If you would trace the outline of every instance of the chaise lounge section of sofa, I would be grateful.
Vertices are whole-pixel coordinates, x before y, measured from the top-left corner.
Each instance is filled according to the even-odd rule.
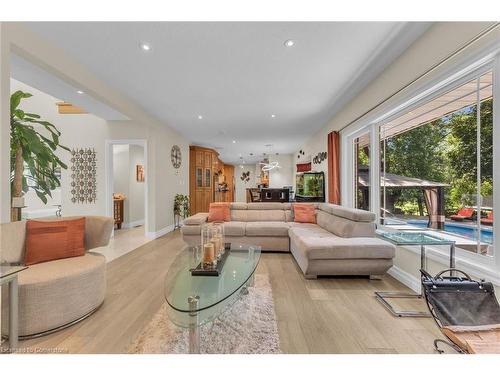
[[[230,208],[231,212],[231,221],[224,223],[226,242],[257,244],[265,251],[291,252],[306,278],[314,278],[320,275],[366,275],[376,279],[382,277],[392,266],[396,248],[390,243],[375,237],[375,215],[371,212],[323,203],[314,205],[316,209],[316,224],[294,222],[290,203],[232,203]],[[185,242],[191,245],[200,245],[201,226],[207,222],[208,213],[199,213],[186,219],[181,230]]]

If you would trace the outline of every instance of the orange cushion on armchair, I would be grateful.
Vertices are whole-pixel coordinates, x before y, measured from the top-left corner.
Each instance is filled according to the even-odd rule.
[[[65,258],[81,256],[85,254],[84,238],[85,234],[85,218],[51,221],[41,221],[29,220],[26,224],[25,264],[30,265]]]
[[[293,207],[294,215],[294,220],[295,222],[304,223],[316,223],[315,209],[313,204],[299,203],[295,203],[291,206]]]
[[[222,202],[224,203],[210,203],[209,210],[208,222],[220,221],[224,221],[227,222],[231,220],[230,209],[230,203]]]

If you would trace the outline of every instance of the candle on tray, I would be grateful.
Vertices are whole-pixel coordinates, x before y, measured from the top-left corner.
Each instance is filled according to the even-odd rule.
[[[215,256],[219,256],[218,255],[220,251],[221,242],[221,238],[217,235],[215,235],[211,240],[211,241],[213,244],[214,248]]]
[[[215,260],[215,251],[214,244],[212,243],[205,243],[203,249],[203,265],[210,266],[212,266]]]

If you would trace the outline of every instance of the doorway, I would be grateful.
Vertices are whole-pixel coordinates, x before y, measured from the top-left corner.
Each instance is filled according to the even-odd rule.
[[[146,236],[148,225],[148,205],[147,144],[146,140],[107,140],[106,145],[106,211],[108,216],[114,217],[115,223],[113,238],[114,247],[121,254],[114,254],[119,256],[140,246],[150,240]]]

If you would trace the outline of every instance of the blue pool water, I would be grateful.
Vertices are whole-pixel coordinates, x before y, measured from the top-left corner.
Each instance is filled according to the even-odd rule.
[[[444,231],[456,234],[475,240],[477,239],[477,232],[475,228],[461,224],[445,223]],[[489,244],[493,244],[493,233],[492,229],[481,227],[481,241]],[[419,220],[409,220],[408,223],[415,226],[425,228],[427,227],[427,221]]]

